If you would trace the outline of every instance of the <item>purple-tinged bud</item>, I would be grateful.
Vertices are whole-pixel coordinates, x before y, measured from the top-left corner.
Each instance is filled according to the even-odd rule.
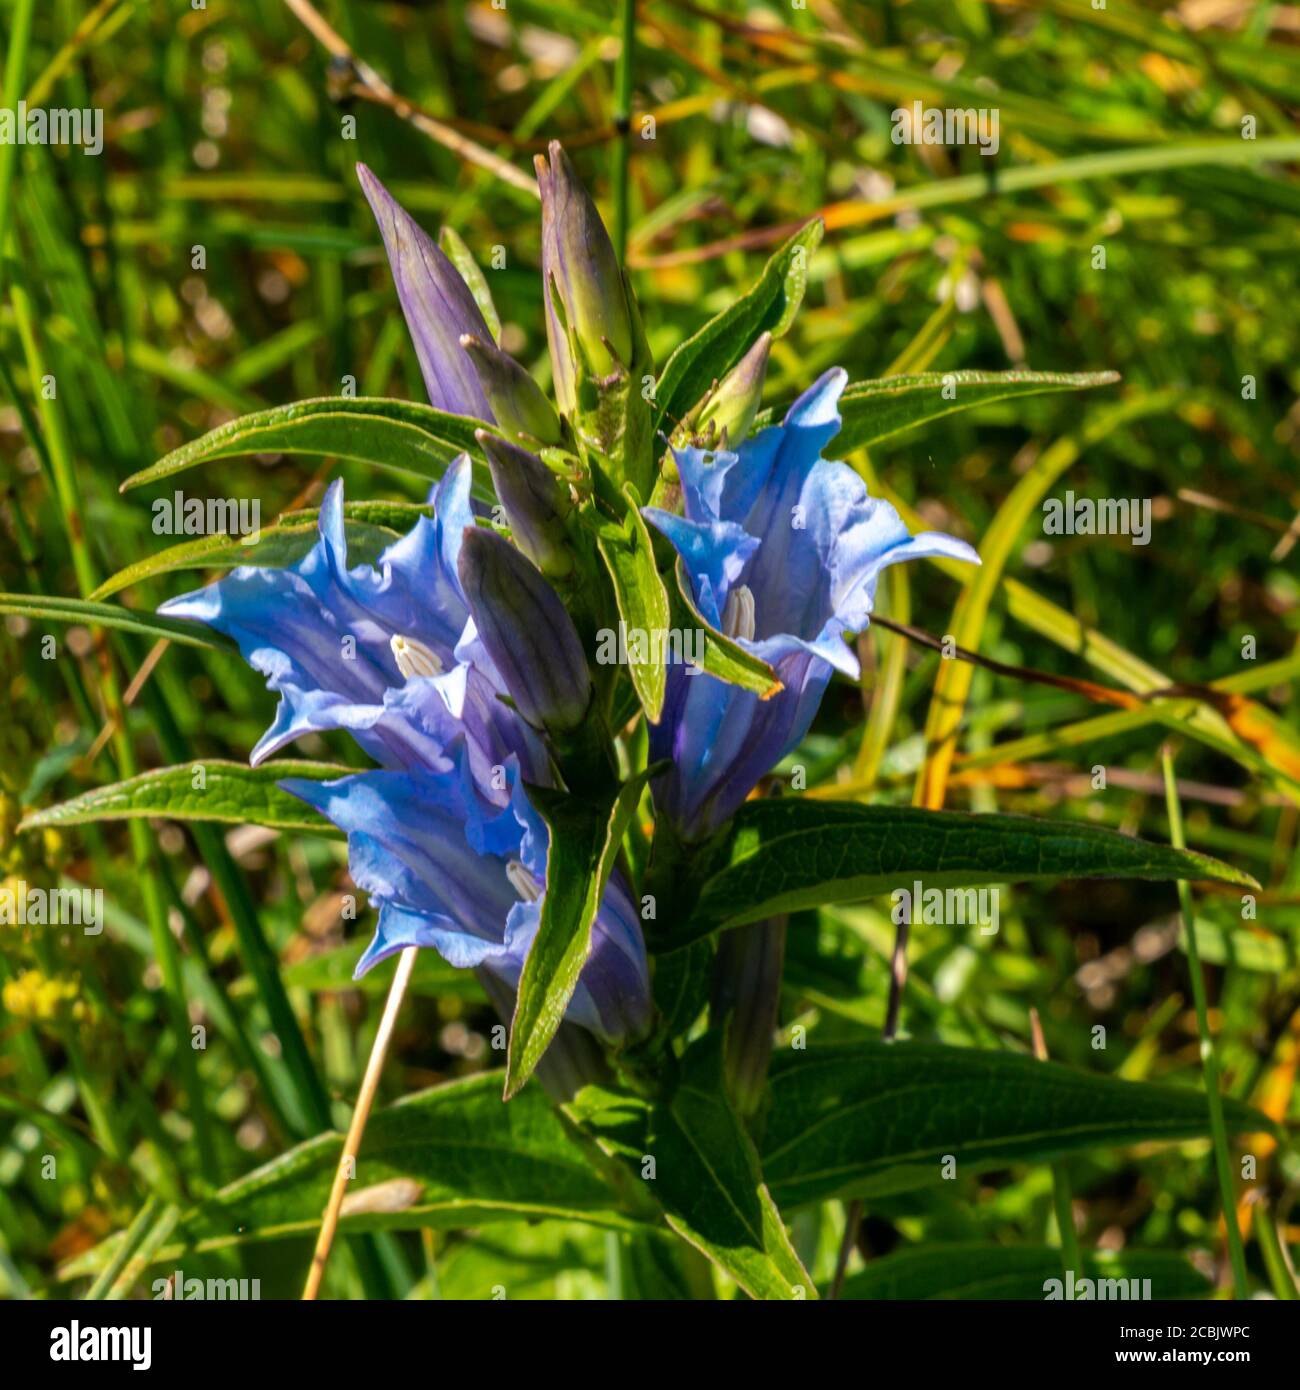
[[[763,389],[772,340],[771,332],[764,332],[705,402],[696,427],[696,434],[704,434],[712,425],[713,437],[721,441],[725,435],[726,447],[733,452],[746,437],[757,413]]]
[[[520,447],[484,430],[478,430],[475,435],[486,455],[497,498],[504,512],[516,545],[548,578],[561,579],[573,569],[573,551],[565,522],[573,507],[567,488],[539,458]]]
[[[549,161],[538,155],[535,161],[542,203],[542,263],[548,332],[558,399],[563,413],[571,414],[576,405],[577,364],[571,351],[570,332],[591,373],[606,377],[619,365],[629,368],[634,352],[633,330],[622,273],[614,249],[597,210],[558,141],[549,145]],[[568,325],[561,322],[552,301],[552,285]]]
[[[490,341],[467,334],[461,337],[460,346],[468,354],[498,425],[504,430],[517,436],[527,436],[547,445],[560,444],[562,437],[559,419],[547,398],[528,372],[508,354]]]
[[[573,730],[583,722],[591,702],[592,688],[581,640],[563,604],[541,573],[520,551],[494,531],[471,526],[465,530],[458,566],[460,580],[479,636],[520,715],[532,726],[557,734]]]
[[[442,410],[494,423],[494,418],[477,373],[459,341],[465,333],[487,340],[492,336],[469,287],[445,254],[397,202],[364,164],[357,164],[357,174],[381,232],[405,320],[413,340],[431,404]]]

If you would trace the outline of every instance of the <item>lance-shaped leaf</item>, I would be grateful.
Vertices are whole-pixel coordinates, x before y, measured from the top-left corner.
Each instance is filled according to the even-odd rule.
[[[773,1060],[761,1145],[763,1173],[782,1208],[836,1196],[879,1195],[944,1184],[944,1157],[955,1159],[957,1176],[1020,1161],[1044,1161],[1082,1149],[1208,1136],[1211,1124],[1205,1094],[1191,1088],[1133,1082],[1087,1073],[1025,1055],[912,1042],[873,1041],[783,1051]],[[1225,1121],[1231,1133],[1268,1132],[1272,1122],[1245,1105],[1225,1099]]]
[[[205,760],[146,772],[118,783],[89,790],[69,800],[28,814],[20,828],[25,830],[136,818],[165,818],[183,821],[262,825],[282,830],[304,830],[335,837],[342,832],[297,798],[281,790],[276,783],[289,776],[324,781],[347,775],[352,769],[336,765],[289,759],[256,767],[231,761]]]
[[[600,805],[585,797],[573,797],[542,788],[529,788],[529,798],[547,824],[550,834],[545,891],[539,925],[520,977],[508,1048],[505,1099],[516,1096],[538,1064],[559,1027],[591,949],[592,927],[622,839],[640,798],[648,774],[644,772],[624,785],[610,802]]]
[[[120,487],[124,492],[213,461],[256,454],[327,455],[341,460],[368,464],[387,470],[434,479],[440,479],[449,464],[463,452],[481,460],[483,454],[473,434],[483,421],[446,413],[422,404],[378,398],[327,397],[307,400],[250,414],[222,425],[127,478]]]
[[[458,1229],[521,1219],[562,1219],[618,1229],[646,1229],[655,1212],[642,1193],[565,1123],[540,1088],[530,1088],[508,1107],[500,1102],[500,1073],[496,1070],[422,1091],[373,1113],[344,1202],[340,1231]],[[181,1218],[174,1242],[155,1254],[156,1261],[169,1262],[185,1251],[208,1252],[260,1241],[315,1236],[339,1162],[342,1135],[330,1133],[316,1136],[227,1185]],[[111,1259],[116,1237],[64,1267],[67,1278],[94,1271]]]
[[[623,499],[626,505],[621,524],[594,514],[598,549],[610,576],[624,633],[630,676],[648,720],[658,722],[663,706],[672,631],[669,595],[657,569],[652,541],[629,484],[624,486]]]
[[[1120,378],[1116,372],[1060,373],[1020,370],[997,373],[970,371],[913,374],[850,383],[838,401],[843,425],[834,442],[837,457],[942,417],[998,401],[1066,390],[1083,390],[1116,384]],[[785,407],[762,411],[755,423],[756,430],[783,418]]]
[[[220,634],[188,621],[163,617],[152,613],[139,613],[114,605],[88,600],[42,595],[0,593],[0,616],[14,615],[58,623],[82,624],[126,631],[155,640],[164,639],[190,646],[225,651],[235,651],[234,644]]]
[[[816,219],[799,230],[771,257],[756,283],[747,292],[681,344],[669,358],[659,378],[656,393],[656,429],[673,426],[702,400],[713,384],[727,376],[765,331],[778,339],[787,331],[802,301],[807,283],[808,263],[823,234],[823,223]]]
[[[590,1088],[580,1093],[571,1109],[610,1153],[620,1158],[637,1177],[646,1178],[645,1158],[654,1159],[653,1183],[646,1183],[672,1229],[726,1272],[751,1298],[767,1300],[814,1299],[818,1293],[794,1249],[761,1172],[752,1142],[726,1096],[722,1075],[722,1035],[716,1030],[695,1042],[681,1059],[679,1081],[670,1101],[648,1105],[634,1098]]]
[[[674,949],[718,929],[734,927],[783,912],[870,897],[921,881],[927,889],[992,883],[1089,878],[1129,878],[1162,881],[1206,879],[1257,888],[1253,877],[1213,857],[1141,840],[1085,822],[1067,822],[1003,814],[971,814],[903,807],[788,798],[751,801],[701,854],[693,884],[663,917],[682,926],[660,943],[659,949]]]
[[[299,562],[317,542],[320,534],[314,512],[300,519],[288,520],[263,528],[254,543],[236,535],[222,534],[202,536],[173,545],[123,568],[103,583],[91,597],[99,601],[138,583],[167,573],[196,569],[227,569],[247,565],[271,568],[285,567]],[[387,524],[379,525],[351,519],[352,504],[345,506],[347,550],[354,562],[373,563],[384,549],[399,538],[398,532]],[[411,507],[403,523],[408,528],[422,511]],[[391,519],[396,519],[396,508],[389,508]]]

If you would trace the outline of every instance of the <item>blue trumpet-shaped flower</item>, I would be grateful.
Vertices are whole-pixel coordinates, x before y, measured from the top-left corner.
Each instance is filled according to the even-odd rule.
[[[457,571],[465,530],[475,524],[470,502],[471,463],[462,455],[430,494],[435,511],[382,553],[376,565],[348,566],[341,482],[331,485],[320,510],[318,543],[299,563],[283,569],[241,567],[208,588],[168,601],[160,612],[201,621],[235,639],[246,659],[282,697],[273,722],[251,754],[255,765],[305,733],[346,728],[377,764],[394,769],[450,770],[464,753],[479,791],[496,807],[503,803],[502,778],[492,772],[514,754],[527,781],[546,781],[547,759],[538,737],[499,697],[506,689],[483,648],[466,630],[471,614]]]
[[[548,833],[523,792],[523,782],[551,785],[551,764],[540,736],[502,696],[512,693],[478,634],[482,624],[499,637],[495,615],[464,590],[465,535],[474,533],[468,457],[456,461],[430,496],[435,512],[380,554],[376,565],[348,566],[341,484],[332,485],[320,510],[319,541],[300,562],[282,569],[241,567],[211,586],[163,605],[166,614],[201,621],[234,638],[244,656],[281,697],[273,723],[252,754],[258,763],[304,733],[346,728],[382,768],[324,784],[292,778],[281,785],[317,808],[348,834],[352,875],[381,909],[378,930],[356,973],[407,945],[433,946],[453,965],[485,968],[514,987],[535,933],[545,888]],[[593,929],[593,945],[567,1016],[610,1039],[643,1029],[649,1014],[648,972],[638,919],[620,879],[611,879]],[[481,558],[470,568],[478,584],[491,591]]]
[[[512,766],[512,792],[504,810],[486,819],[475,814],[474,793],[459,773],[368,772],[326,783],[289,778],[280,785],[315,807],[348,834],[351,875],[381,909],[376,935],[358,965],[357,975],[406,946],[433,947],[454,967],[485,967],[514,988],[539,925],[549,832],[524,795]],[[611,1042],[642,1033],[649,1021],[649,994],[646,958],[638,917],[620,876],[611,877],[592,931],[592,949],[565,1016]]]
[[[838,402],[847,374],[833,368],[794,403],[782,424],[762,431],[735,451],[676,450],[685,515],[647,506],[644,514],[670,541],[683,559],[701,615],[772,666],[783,687],[769,699],[682,667],[672,667],[662,721],[650,730],[650,757],[673,764],[654,783],[656,801],[688,839],[706,835],[728,820],[757,784],[806,734],[834,669],[856,679],[860,664],[843,636],[867,628],[879,575],[885,566],[908,559],[943,556],[979,564],[978,554],[965,542],[937,532],[910,535],[894,507],[871,496],[853,468],[822,458],[822,450],[840,429]]]

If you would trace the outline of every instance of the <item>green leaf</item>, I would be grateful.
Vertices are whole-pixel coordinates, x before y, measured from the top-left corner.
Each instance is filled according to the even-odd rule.
[[[344,766],[294,760],[281,761],[256,767],[230,761],[207,760],[150,771],[121,782],[90,790],[65,802],[31,813],[19,827],[24,830],[135,818],[164,818],[185,821],[264,825],[282,830],[303,830],[336,837],[342,832],[296,797],[279,789],[276,782],[288,776],[328,781],[355,772]],[[202,769],[204,785],[196,788],[193,782]]]
[[[772,333],[774,339],[785,334],[802,301],[806,287],[808,264],[824,233],[820,219],[808,222],[773,255],[752,288],[680,345],[667,361],[657,383],[655,429],[662,428],[665,420],[674,424],[701,400],[716,380],[721,380],[740,360],[764,330]]]
[[[374,1112],[368,1123],[339,1227],[342,1234],[367,1230],[462,1229],[503,1221],[554,1218],[619,1229],[647,1228],[601,1172],[606,1160],[572,1131],[538,1087],[529,1088],[507,1107],[500,1100],[501,1074],[495,1070],[419,1092]],[[312,1138],[229,1184],[185,1215],[176,1230],[179,1243],[159,1251],[154,1261],[170,1261],[186,1251],[205,1252],[253,1242],[316,1235],[340,1156],[343,1136],[332,1132]],[[67,1277],[93,1270],[112,1256],[111,1240],[60,1272]]]
[[[262,529],[256,544],[228,534],[207,535],[176,544],[123,568],[96,589],[91,599],[99,601],[135,584],[171,572],[198,569],[230,568],[247,565],[276,568],[291,565],[302,559],[317,542],[318,530],[314,515],[308,520],[285,521]],[[350,563],[372,560],[389,544],[397,539],[396,533],[384,527],[348,520],[345,527]]]
[[[974,371],[932,372],[849,383],[839,402],[843,425],[830,447],[836,458],[941,417],[1001,400],[1065,390],[1080,390],[1112,385],[1120,379],[1116,372],[1058,373],[1017,370],[1000,373]],[[755,422],[755,431],[784,417],[785,408],[764,410]]]
[[[996,883],[1088,878],[1213,880],[1257,888],[1253,877],[1209,856],[1141,840],[1085,822],[1066,822],[1003,814],[976,814],[806,799],[786,798],[750,801],[704,853],[695,875],[703,880],[693,906],[680,898],[665,916],[683,925],[663,940],[658,949],[675,949],[710,932],[805,908],[872,897],[921,881],[926,889]]]
[[[501,334],[501,322],[486,278],[469,248],[459,234],[451,226],[442,226],[439,237],[439,247],[452,263],[469,289],[488,327],[494,341],[499,343]]]
[[[452,460],[464,451],[479,460],[483,454],[473,434],[484,422],[449,414],[419,403],[379,398],[326,397],[307,400],[250,414],[222,425],[126,479],[121,491],[143,486],[205,463],[240,456],[268,453],[322,455],[436,479],[441,477]]]
[[[785,1300],[817,1297],[816,1289],[794,1249],[760,1171],[751,1139],[727,1099],[722,1074],[722,1034],[714,1031],[693,1044],[681,1060],[680,1080],[670,1102],[648,1106],[636,1099],[589,1088],[580,1093],[572,1109],[638,1177],[645,1177],[644,1158],[654,1158],[653,1182],[647,1184],[673,1230],[720,1267],[752,1298]]]
[[[223,651],[237,651],[233,641],[198,623],[129,610],[116,605],[80,599],[0,593],[0,616],[15,615],[46,621],[102,627],[130,632],[153,640],[166,639],[183,645]]]
[[[939,1244],[899,1251],[873,1261],[846,1280],[839,1297],[851,1300],[1044,1300],[1049,1280],[1063,1280],[1061,1250],[1037,1246],[1008,1247],[967,1243]],[[1115,1253],[1084,1252],[1082,1271],[1076,1271],[1076,1278],[1151,1280],[1151,1298],[1168,1300],[1203,1297],[1210,1292],[1210,1283],[1183,1254],[1175,1251],[1128,1249]]]
[[[1079,1149],[1208,1136],[1210,1125],[1206,1095],[1193,1089],[1124,1081],[1085,1073],[1023,1055],[906,1041],[891,1043],[875,1041],[782,1052],[774,1058],[769,1078],[770,1095],[761,1145],[763,1172],[776,1200],[784,1207],[840,1196],[875,1196],[942,1184],[945,1155],[955,1158],[957,1176],[1013,1162],[1045,1161]],[[1225,1099],[1225,1119],[1230,1132],[1263,1132],[1272,1128],[1267,1118],[1239,1103]]]
[[[592,806],[591,801],[539,788],[529,788],[530,799],[550,831],[545,894],[538,929],[521,973],[508,1048],[505,1100],[517,1095],[539,1062],[557,1031],[590,951],[592,926],[624,833],[638,803],[648,773],[643,772],[625,784],[610,804]]]
[[[691,595],[691,585],[682,560],[677,559],[673,583],[668,586],[673,626],[683,632],[692,630],[702,634],[703,646],[702,668],[706,673],[726,682],[757,693],[763,698],[770,698],[783,688],[772,667],[709,624],[700,613]]]
[[[624,484],[623,499],[627,505],[622,524],[601,519],[596,528],[597,545],[612,582],[621,620],[628,632],[629,673],[648,720],[659,722],[666,688],[666,648],[672,623],[668,593],[658,571],[651,539],[630,484]],[[632,634],[642,634],[643,641],[637,642]]]

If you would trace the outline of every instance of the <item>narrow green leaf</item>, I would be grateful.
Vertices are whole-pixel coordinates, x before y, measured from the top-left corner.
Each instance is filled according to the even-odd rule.
[[[939,1243],[899,1251],[873,1261],[846,1281],[839,1297],[850,1300],[1045,1300],[1051,1287],[1049,1280],[1062,1280],[1061,1250],[1042,1246],[999,1246],[968,1243]],[[1128,1249],[1115,1253],[1085,1252],[1082,1269],[1075,1272],[1076,1280],[1149,1280],[1152,1299],[1190,1299],[1209,1295],[1211,1284],[1180,1251]],[[1076,1297],[1083,1296],[1076,1283]]]
[[[703,879],[694,906],[681,899],[666,916],[683,924],[659,949],[675,949],[710,932],[805,908],[872,897],[921,881],[926,888],[962,887],[980,884],[1086,878],[1128,878],[1160,881],[1211,880],[1257,888],[1253,877],[1212,857],[1141,840],[1085,822],[1066,822],[1002,814],[976,815],[916,808],[783,798],[748,802],[705,854],[697,873]]]
[[[1081,1149],[1206,1136],[1210,1126],[1205,1094],[1193,1089],[1125,1081],[1086,1073],[1024,1055],[912,1042],[875,1041],[784,1051],[774,1059],[769,1078],[770,1098],[761,1145],[763,1172],[777,1201],[785,1207],[837,1196],[874,1196],[943,1184],[945,1156],[955,1159],[957,1176],[1013,1162],[1044,1161]],[[1225,1102],[1225,1118],[1231,1132],[1266,1132],[1272,1127],[1264,1116],[1237,1102]]]
[[[975,371],[933,372],[854,382],[846,388],[839,403],[843,426],[830,447],[837,457],[940,418],[997,401],[1065,390],[1082,390],[1115,384],[1120,378],[1116,372],[1058,373],[1019,370],[996,373]],[[755,423],[756,430],[783,418],[785,408],[764,410]]]
[[[133,585],[166,573],[198,569],[227,569],[245,565],[276,568],[292,565],[303,558],[319,539],[315,518],[304,521],[283,522],[263,529],[256,543],[249,543],[245,538],[223,534],[203,536],[168,547],[120,570],[99,586],[92,596],[93,600],[102,600]],[[372,560],[389,544],[398,538],[396,533],[385,528],[361,522],[347,521],[346,532],[350,563]]]
[[[604,520],[597,523],[597,545],[612,582],[621,621],[626,629],[630,676],[648,720],[658,723],[663,707],[667,673],[666,659],[671,620],[668,592],[658,572],[651,539],[629,484],[625,484],[622,495],[627,507],[622,524]]]
[[[800,229],[771,257],[756,283],[747,292],[676,348],[666,363],[657,383],[655,428],[660,429],[665,421],[676,422],[701,400],[715,380],[720,380],[736,365],[763,331],[770,331],[775,339],[784,335],[802,301],[806,287],[808,264],[825,231],[820,220],[813,220]]]
[[[369,1121],[341,1219],[341,1233],[378,1230],[465,1229],[506,1220],[554,1218],[619,1229],[647,1229],[600,1172],[601,1155],[575,1135],[539,1088],[530,1088],[507,1107],[500,1100],[501,1074],[495,1070],[426,1090],[375,1111]],[[155,1254],[155,1262],[167,1262],[188,1251],[205,1252],[267,1240],[315,1236],[339,1160],[342,1135],[319,1134],[229,1184],[183,1216],[172,1244]],[[115,1237],[61,1269],[63,1279],[91,1272],[108,1262],[120,1237]]]
[[[121,486],[122,491],[143,486],[203,464],[227,458],[266,453],[324,455],[435,479],[441,477],[449,463],[463,451],[480,460],[482,453],[473,432],[484,422],[449,414],[419,403],[379,398],[326,397],[306,400],[250,414],[227,423],[168,454],[149,467],[132,475]]]
[[[508,1048],[505,1100],[517,1095],[538,1064],[557,1031],[591,948],[591,929],[622,839],[648,777],[645,772],[625,783],[610,805],[594,806],[588,801],[532,787],[529,796],[550,830],[546,888],[538,929],[521,973]]]
[[[439,237],[439,247],[452,263],[470,290],[495,342],[500,342],[501,322],[486,277],[463,238],[451,226],[442,226]]]
[[[275,784],[287,776],[327,780],[350,774],[353,768],[291,759],[255,767],[231,761],[205,760],[146,772],[125,781],[87,791],[67,801],[29,814],[19,828],[24,830],[135,818],[164,818],[189,821],[263,825],[283,830],[305,830],[336,837],[342,834],[329,821]]]
[[[228,638],[198,623],[129,610],[116,605],[63,597],[0,593],[0,616],[17,615],[44,621],[105,627],[134,633],[153,640],[166,639],[183,645],[223,651],[236,651],[235,644]]]
[[[722,1075],[722,1034],[714,1031],[693,1044],[681,1060],[680,1079],[670,1102],[649,1106],[635,1098],[587,1088],[574,1102],[573,1111],[638,1178],[646,1178],[645,1157],[654,1158],[654,1182],[647,1184],[673,1230],[721,1268],[752,1298],[786,1300],[818,1297],[815,1286],[798,1258],[761,1172],[751,1139],[728,1101]]]

